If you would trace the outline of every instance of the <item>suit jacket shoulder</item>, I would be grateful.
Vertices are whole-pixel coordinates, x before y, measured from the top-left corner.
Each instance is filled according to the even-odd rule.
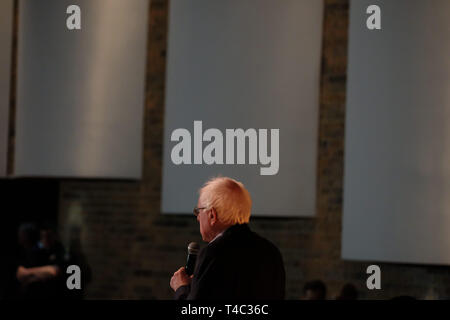
[[[267,240],[251,231],[247,224],[235,225],[226,230],[223,235],[209,244],[200,251],[195,270],[193,279],[187,299],[214,299],[218,300],[227,299],[283,299],[285,287],[285,273],[282,258],[278,248]]]

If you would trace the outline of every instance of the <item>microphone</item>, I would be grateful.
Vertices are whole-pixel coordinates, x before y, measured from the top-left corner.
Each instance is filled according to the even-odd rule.
[[[194,272],[195,265],[197,256],[200,248],[198,244],[195,242],[191,242],[188,246],[188,253],[186,265],[185,270],[186,268],[186,272],[189,276],[193,274]]]

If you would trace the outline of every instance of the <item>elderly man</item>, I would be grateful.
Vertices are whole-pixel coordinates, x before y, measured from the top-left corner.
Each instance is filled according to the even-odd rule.
[[[225,299],[264,299],[275,300],[284,299],[285,289],[285,274],[283,262],[280,252],[273,244],[250,230],[248,223],[250,218],[252,201],[249,193],[245,188],[243,184],[230,178],[220,177],[208,181],[200,191],[198,202],[194,212],[200,225],[200,232],[204,241],[209,244],[200,251],[193,275],[188,276],[184,267],[175,272],[170,282],[171,287],[175,292],[175,299],[210,299],[214,300]]]

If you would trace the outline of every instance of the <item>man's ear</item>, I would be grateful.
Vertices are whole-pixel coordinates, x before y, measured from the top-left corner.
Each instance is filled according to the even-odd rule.
[[[218,222],[217,216],[217,212],[216,212],[215,208],[211,208],[211,209],[208,214],[209,216],[210,221],[211,225],[213,225]]]

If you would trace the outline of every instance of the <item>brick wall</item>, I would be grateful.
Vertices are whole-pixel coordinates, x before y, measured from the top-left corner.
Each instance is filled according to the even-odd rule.
[[[168,0],[152,0],[150,11],[147,78],[147,90],[145,110],[143,180],[138,182],[98,181],[85,181],[69,180],[61,182],[59,223],[62,237],[67,242],[69,238],[80,243],[92,271],[92,282],[86,287],[87,298],[102,298],[171,299],[172,293],[169,284],[170,276],[185,262],[187,241],[201,241],[196,220],[192,217],[160,215],[164,100],[168,12]],[[391,264],[380,264],[382,272],[382,291],[368,291],[365,287],[366,278],[365,269],[371,262],[350,262],[340,260],[341,234],[345,105],[349,1],[345,0],[325,0],[318,152],[317,214],[315,218],[299,219],[254,218],[251,223],[252,228],[278,245],[284,258],[287,275],[287,299],[301,298],[301,289],[306,281],[318,278],[323,280],[328,286],[328,298],[333,298],[346,282],[352,282],[360,289],[360,298],[386,298],[406,294],[422,298],[450,297],[450,268]]]

